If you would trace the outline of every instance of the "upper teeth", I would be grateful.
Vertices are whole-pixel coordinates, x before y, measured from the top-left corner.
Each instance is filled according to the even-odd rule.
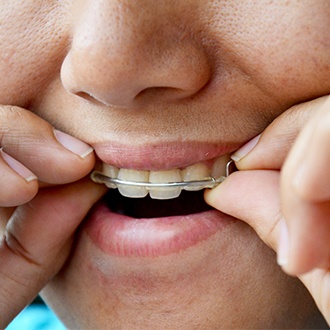
[[[107,177],[120,180],[123,184],[116,183],[116,184],[104,182],[108,188],[114,188],[118,187],[120,193],[124,196],[134,198],[145,197],[149,193],[151,198],[158,199],[169,199],[178,197],[180,194],[182,189],[189,190],[197,190],[205,188],[204,186],[194,186],[184,185],[184,182],[191,181],[196,181],[214,178],[218,178],[226,175],[226,166],[230,158],[228,154],[215,159],[211,167],[206,164],[207,163],[202,162],[189,166],[181,170],[179,169],[175,169],[160,171],[141,171],[123,168],[119,169],[111,165],[103,163],[101,171],[97,172]],[[176,185],[168,185],[168,183],[174,183],[182,183],[182,186]],[[148,183],[147,185],[139,184],[133,185],[128,182],[139,183]],[[158,185],[164,182],[164,186]],[[101,182],[99,181],[94,179],[95,182]]]

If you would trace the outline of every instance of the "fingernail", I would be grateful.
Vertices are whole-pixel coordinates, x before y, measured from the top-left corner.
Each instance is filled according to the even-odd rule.
[[[12,169],[18,174],[22,177],[28,182],[38,179],[36,178],[38,177],[27,168],[22,164],[15,159],[10,156],[1,149],[3,148],[0,148],[0,152],[2,157],[4,160],[9,166]]]
[[[59,143],[64,147],[70,151],[83,158],[87,157],[89,154],[93,152],[93,148],[84,142],[72,136],[58,130],[54,129],[54,134]]]
[[[280,234],[278,247],[277,256],[277,261],[278,265],[283,266],[287,265],[289,260],[288,255],[289,257],[289,235],[288,230],[285,219],[281,219],[280,222]]]
[[[240,148],[233,154],[232,153],[231,157],[235,162],[241,161],[240,160],[248,154],[255,146],[258,142],[260,138],[261,134],[260,134],[248,142]]]

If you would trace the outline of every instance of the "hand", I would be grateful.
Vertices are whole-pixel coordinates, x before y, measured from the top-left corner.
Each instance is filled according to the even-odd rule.
[[[18,107],[2,106],[0,110],[0,139],[1,143],[0,160],[0,228],[1,232],[0,255],[0,328],[4,328],[38,293],[51,277],[59,271],[69,254],[74,232],[90,208],[103,193],[104,187],[94,184],[88,179],[75,182],[88,174],[93,167],[95,162],[92,148],[77,139],[59,131],[54,130],[50,124],[28,111]],[[39,183],[46,188],[39,189]]]
[[[31,112],[18,107],[10,106],[0,106],[0,145],[1,149],[0,160],[0,206],[13,206],[20,205],[32,199],[37,192],[38,188],[38,182],[45,182],[49,184],[63,184],[76,181],[86,175],[91,169],[94,163],[93,149],[83,142],[73,137],[54,129],[51,125]]]
[[[218,209],[244,221],[253,227],[262,240],[278,253],[278,262],[287,273],[298,276],[309,290],[330,325],[330,177],[330,97],[323,97],[291,108],[280,116],[259,136],[249,142],[236,152],[233,156],[239,171],[234,173],[215,189],[206,192],[205,196],[208,203]]]

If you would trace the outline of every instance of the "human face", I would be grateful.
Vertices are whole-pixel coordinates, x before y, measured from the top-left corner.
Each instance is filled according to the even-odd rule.
[[[99,162],[140,171],[156,171],[183,168],[201,162],[210,166],[216,157],[229,154],[264,129],[275,118],[292,105],[330,93],[329,1],[208,1],[200,0],[155,2],[146,0],[108,1],[31,1],[10,1],[0,5],[1,39],[0,73],[3,78],[0,82],[0,103],[25,107],[47,120],[57,128],[81,139],[94,147]],[[61,271],[43,290],[43,296],[69,328],[180,329],[256,328],[303,327],[314,317],[315,308],[307,293],[298,282],[285,276],[275,265],[273,252],[264,245],[247,225],[215,210],[191,215],[189,205],[199,205],[199,199],[190,194],[184,204],[181,198],[160,202],[137,199],[132,218],[111,212],[104,203],[97,204],[80,228],[71,257]],[[116,195],[108,195],[114,208],[118,203]],[[124,200],[125,213],[131,204],[131,200]],[[172,208],[182,215],[169,217]]]

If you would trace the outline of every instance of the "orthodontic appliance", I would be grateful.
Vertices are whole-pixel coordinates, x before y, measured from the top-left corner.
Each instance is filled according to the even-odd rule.
[[[91,180],[96,183],[105,184],[110,188],[116,189],[120,186],[124,186],[139,187],[148,189],[157,188],[179,188],[188,190],[192,191],[207,188],[214,188],[226,179],[230,174],[236,170],[236,168],[233,160],[230,160],[226,165],[226,174],[217,178],[212,177],[208,177],[204,179],[200,180],[187,181],[173,182],[165,182],[159,183],[149,182],[129,181],[117,178],[109,177],[97,171],[93,171],[90,176]]]

